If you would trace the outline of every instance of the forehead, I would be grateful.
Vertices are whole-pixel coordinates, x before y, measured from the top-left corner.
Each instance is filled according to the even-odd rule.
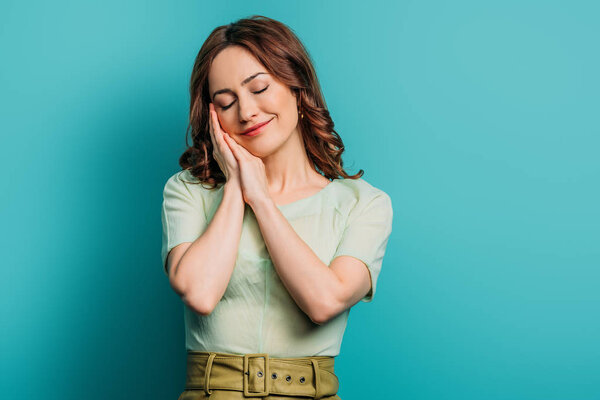
[[[209,87],[211,92],[224,88],[231,88],[239,86],[244,79],[253,74],[260,71],[267,72],[263,65],[258,61],[254,55],[244,48],[237,46],[229,46],[217,54],[212,63],[209,69],[208,78]]]

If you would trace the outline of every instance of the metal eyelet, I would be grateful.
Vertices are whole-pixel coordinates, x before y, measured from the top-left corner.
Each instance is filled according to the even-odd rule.
[[[287,375],[289,376],[286,376],[286,380],[287,382],[291,382],[292,379],[291,376]]]
[[[299,381],[301,382],[299,383],[304,383],[305,382],[305,378],[304,377],[300,377]]]
[[[258,377],[262,377],[263,375],[262,371],[258,371],[257,374]]]
[[[272,372],[272,379],[276,379],[278,375],[277,374],[275,371],[273,374]]]

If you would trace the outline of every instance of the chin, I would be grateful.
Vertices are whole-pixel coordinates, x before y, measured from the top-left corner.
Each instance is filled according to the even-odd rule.
[[[274,143],[271,141],[264,141],[260,145],[251,143],[244,147],[248,151],[255,156],[260,158],[264,158],[273,154],[276,153],[283,143]]]

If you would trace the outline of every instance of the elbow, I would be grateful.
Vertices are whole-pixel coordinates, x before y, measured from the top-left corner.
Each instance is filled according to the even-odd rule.
[[[326,321],[327,323],[327,319],[319,315],[315,315],[313,316],[309,316],[312,322],[317,325],[323,325]]]
[[[202,295],[192,294],[182,296],[182,299],[186,306],[196,313],[203,316],[207,316],[211,314],[216,306],[215,302],[211,301],[210,297],[205,294]]]
[[[172,277],[170,280],[170,285],[177,295],[180,296],[186,306],[196,313],[201,315],[206,316],[211,314],[215,306],[208,295],[204,292],[199,295],[197,290],[191,291],[192,287],[189,285],[185,285],[183,280]]]
[[[309,315],[312,322],[318,325],[322,325],[326,323],[335,317],[340,313],[340,309],[337,302],[330,300],[320,304],[314,308]]]
[[[336,317],[348,308],[349,308],[348,297],[344,290],[343,286],[340,284],[327,289],[324,295],[320,296],[313,296],[313,298],[318,298],[310,305],[308,315],[312,322],[318,325],[322,325],[325,324]]]
[[[332,317],[327,313],[321,310],[318,312],[313,312],[309,317],[314,324],[318,325],[322,325],[329,321]]]
[[[216,306],[217,302],[213,300],[213,296],[205,290],[199,290],[186,282],[182,278],[177,279],[173,276],[170,276],[170,284],[172,288],[182,300],[187,307],[196,313],[205,316],[210,315]]]

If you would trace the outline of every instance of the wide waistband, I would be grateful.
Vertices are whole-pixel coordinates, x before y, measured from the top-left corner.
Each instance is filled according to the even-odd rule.
[[[207,394],[211,394],[211,389],[221,389],[243,391],[246,397],[263,397],[271,394],[297,396],[308,396],[317,399],[326,396],[332,396],[337,393],[339,386],[338,379],[334,372],[334,357],[326,356],[320,356],[293,358],[281,358],[271,357],[266,353],[258,353],[239,355],[225,353],[193,351],[187,350],[187,361],[186,389],[204,389]]]

